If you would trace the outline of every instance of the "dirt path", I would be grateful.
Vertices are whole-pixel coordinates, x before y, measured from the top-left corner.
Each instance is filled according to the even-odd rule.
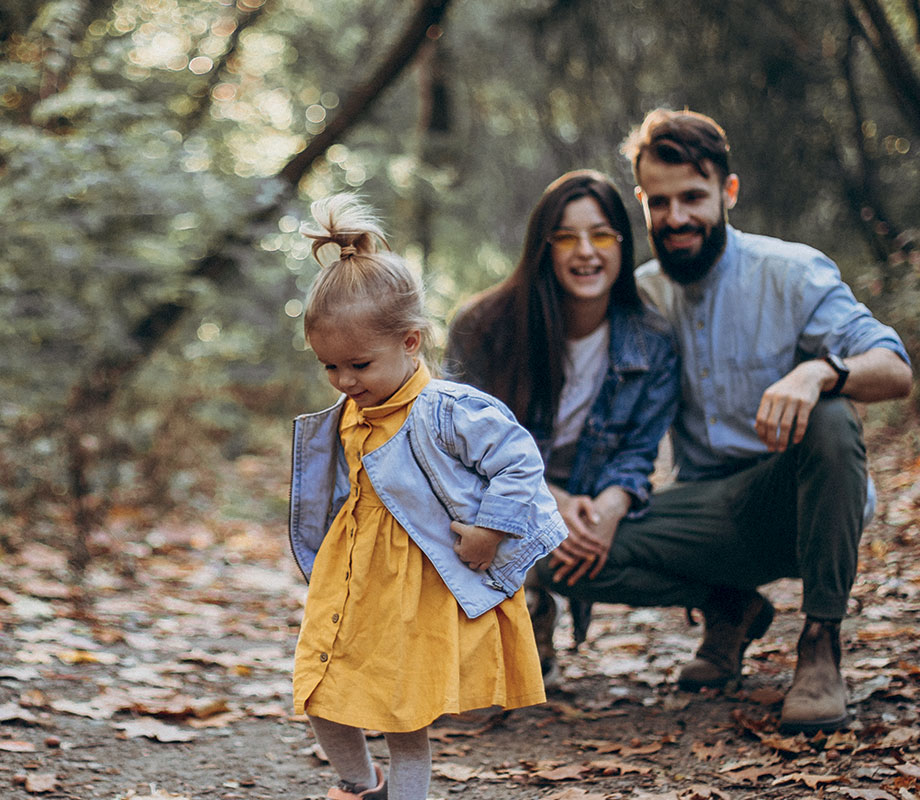
[[[0,798],[14,800],[38,797],[123,800],[300,800],[323,797],[334,778],[302,719],[290,716],[289,671],[304,589],[279,528],[286,491],[269,459],[241,459],[227,486],[247,486],[245,504],[226,486],[207,513],[164,520],[139,543],[118,518],[94,545],[100,551],[81,594],[67,587],[62,554],[45,544],[31,543],[0,559]],[[776,732],[779,703],[791,676],[798,629],[798,585],[785,580],[765,588],[780,613],[767,636],[750,648],[744,687],[735,694],[687,695],[673,686],[678,666],[693,652],[700,629],[688,627],[683,610],[599,606],[588,645],[579,653],[562,652],[565,683],[543,706],[507,713],[482,712],[439,721],[431,733],[435,760],[431,798],[591,800],[622,798],[669,800],[830,797],[903,800],[920,797],[920,641],[916,634],[920,597],[920,533],[917,526],[920,465],[893,447],[877,455],[875,469],[882,495],[881,514],[865,534],[853,615],[844,624],[845,667],[855,719],[848,730],[831,736],[784,738]],[[385,762],[384,740],[374,737],[371,750]],[[569,630],[558,631],[559,647],[568,645]]]

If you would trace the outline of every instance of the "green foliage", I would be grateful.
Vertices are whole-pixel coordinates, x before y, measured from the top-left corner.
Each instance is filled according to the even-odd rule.
[[[633,125],[653,106],[690,107],[714,115],[728,130],[743,196],[731,219],[743,228],[808,242],[835,256],[860,295],[886,314],[920,348],[916,304],[891,299],[916,296],[918,263],[910,247],[885,263],[869,249],[865,219],[881,219],[879,205],[845,192],[848,179],[866,167],[885,202],[884,217],[911,238],[919,208],[917,140],[864,42],[855,47],[851,79],[843,69],[850,29],[839,5],[793,0],[697,4],[690,14],[679,0],[458,2],[408,72],[303,177],[296,191],[273,176],[339,113],[350,90],[384,59],[415,6],[380,0],[277,0],[236,5],[225,0],[125,0],[91,4],[100,18],[80,20],[76,3],[41,3],[41,12],[10,20],[0,46],[0,510],[17,511],[41,498],[101,500],[124,492],[139,501],[192,502],[197,486],[222,459],[265,446],[263,432],[299,411],[329,402],[332,393],[311,359],[298,326],[299,304],[316,270],[298,229],[310,200],[343,189],[359,192],[383,213],[393,246],[426,274],[433,314],[443,323],[458,302],[505,276],[517,257],[528,213],[546,184],[567,169],[589,166],[611,172],[625,192],[642,254],[643,225],[620,143]],[[80,421],[86,436],[72,436],[75,390],[97,379],[99,366],[132,363],[114,399]],[[138,332],[156,310],[172,304],[184,312],[149,354]],[[908,52],[912,34],[908,4],[891,0],[885,4]],[[233,262],[217,281],[199,266],[215,251]],[[855,109],[851,87],[864,105]]]

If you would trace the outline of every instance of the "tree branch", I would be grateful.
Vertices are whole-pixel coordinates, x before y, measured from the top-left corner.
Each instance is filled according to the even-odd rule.
[[[877,0],[852,0],[854,6],[854,14],[873,53],[880,69],[894,95],[899,108],[915,132],[920,136],[920,81],[902,47],[883,9]]]
[[[39,92],[39,98],[44,99],[60,91],[68,80],[75,58],[74,52],[77,44],[84,38],[88,26],[93,20],[107,12],[114,4],[116,0],[71,0],[70,4],[58,4],[56,8],[57,14],[46,24],[41,32],[43,54],[42,63],[42,77]]]
[[[311,140],[307,147],[292,158],[279,173],[279,177],[292,185],[296,185],[315,160],[319,157],[349,129],[366,114],[374,102],[411,61],[425,40],[431,27],[439,24],[443,18],[451,0],[420,0],[418,7],[400,39],[394,46],[388,56],[368,80],[350,92],[342,103],[339,111],[324,129]]]
[[[429,28],[442,20],[450,0],[421,0],[418,9],[403,34],[371,78],[352,93],[330,125],[302,151],[292,158],[279,174],[291,191],[310,165],[362,117],[386,87],[394,81],[425,41]],[[150,310],[136,325],[130,338],[134,346],[133,354],[93,365],[81,383],[74,388],[69,404],[71,408],[105,405],[113,398],[122,379],[144,361],[190,309],[192,303],[191,298],[162,303]],[[189,272],[189,278],[203,278],[218,284],[235,276],[239,269],[239,253],[253,246],[255,235],[252,230],[278,211],[284,201],[283,196],[243,221],[238,231],[227,232],[209,253],[193,264]]]

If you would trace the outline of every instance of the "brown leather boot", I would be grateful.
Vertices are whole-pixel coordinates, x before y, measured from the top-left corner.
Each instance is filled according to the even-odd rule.
[[[780,717],[780,727],[783,732],[813,734],[819,731],[830,732],[842,727],[848,720],[846,705],[847,696],[845,684],[840,671],[841,648],[840,643],[840,622],[819,620],[808,617],[797,645],[798,659],[792,685],[785,698]]]
[[[683,667],[678,678],[678,686],[685,691],[697,691],[703,687],[735,689],[740,682],[743,653],[752,641],[764,635],[773,620],[774,609],[770,601],[756,591],[721,588],[715,591],[702,609],[705,621],[704,637],[694,659]]]
[[[555,600],[549,591],[535,584],[525,582],[525,594],[535,637],[545,689],[548,690],[557,688],[562,680],[562,674],[557,660],[554,642],[554,633],[556,625],[557,609]]]

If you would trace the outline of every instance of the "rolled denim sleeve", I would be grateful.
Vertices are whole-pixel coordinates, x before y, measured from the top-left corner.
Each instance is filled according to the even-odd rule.
[[[475,524],[519,536],[525,534],[533,519],[535,505],[546,505],[549,512],[556,507],[543,482],[543,463],[535,442],[529,432],[517,423],[509,409],[496,400],[470,395],[453,399],[450,408],[445,410],[441,427],[445,447],[467,467],[480,475],[486,483]]]
[[[630,426],[622,437],[617,448],[604,462],[593,478],[593,485],[589,492],[594,497],[611,485],[619,486],[632,495],[633,501],[628,516],[632,518],[642,516],[646,512],[651,492],[650,478],[659,446],[675,416],[680,392],[680,374],[678,357],[672,348],[661,342],[650,356],[649,370],[645,377],[646,389],[643,402],[634,408]]]

